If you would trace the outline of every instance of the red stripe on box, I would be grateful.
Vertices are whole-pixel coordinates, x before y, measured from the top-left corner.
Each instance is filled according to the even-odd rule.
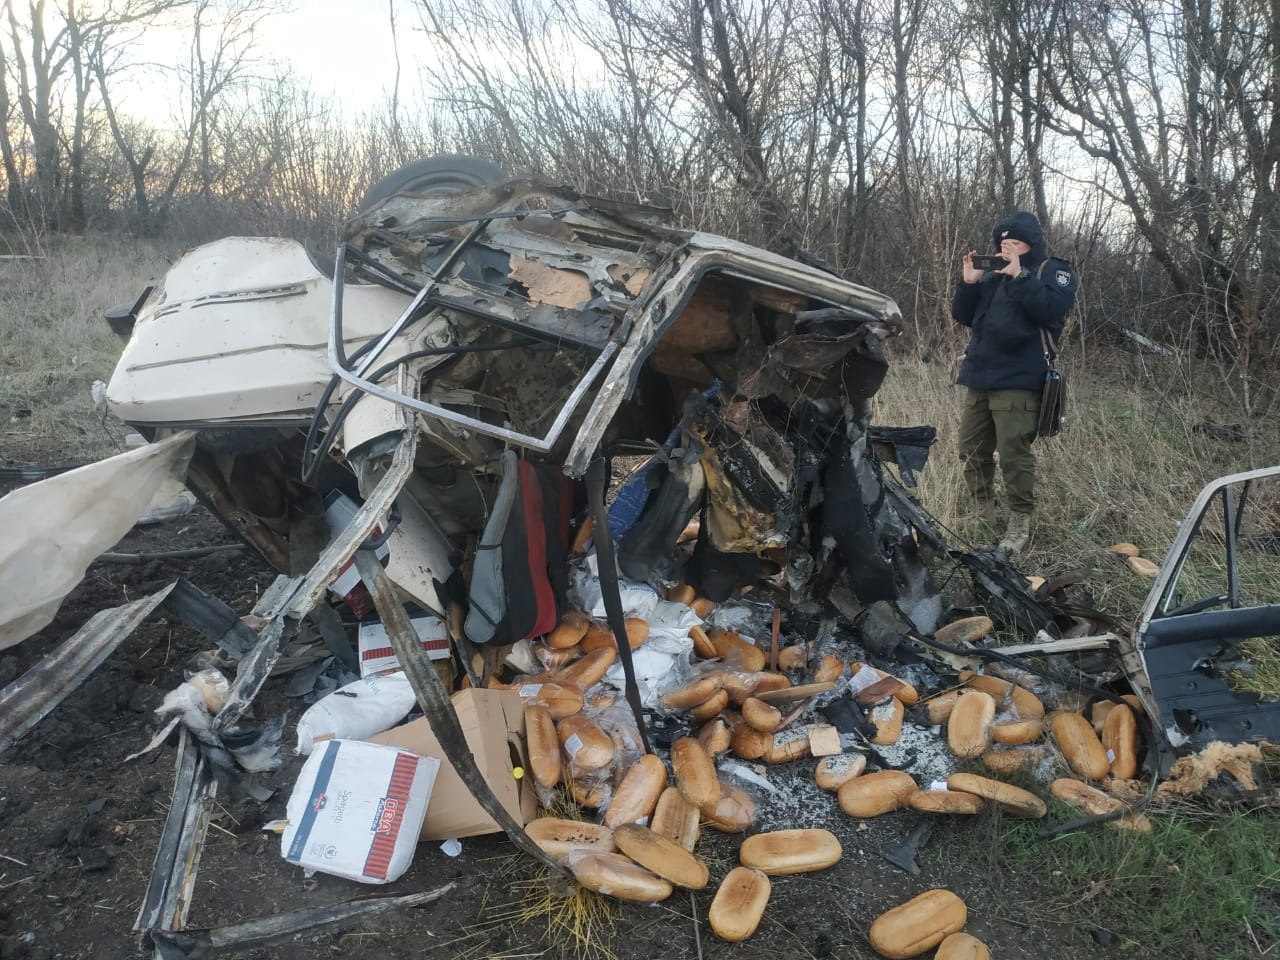
[[[375,828],[376,832],[361,874],[372,879],[386,880],[397,838],[403,822],[404,812],[421,758],[417,754],[399,753],[394,764],[384,800],[383,815]]]
[[[394,648],[390,646],[367,649],[361,653],[361,660],[365,662],[376,659],[394,657],[395,653]],[[448,649],[448,641],[446,637],[440,639],[424,640],[420,641],[423,649],[429,652]]]

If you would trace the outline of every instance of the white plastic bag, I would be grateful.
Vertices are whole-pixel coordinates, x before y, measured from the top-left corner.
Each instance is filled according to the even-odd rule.
[[[369,676],[348,684],[314,704],[303,713],[297,725],[298,744],[296,750],[298,754],[309,755],[317,741],[328,739],[343,739],[362,740],[389,729],[399,723],[415,706],[416,698],[406,676],[401,672],[382,676]]]

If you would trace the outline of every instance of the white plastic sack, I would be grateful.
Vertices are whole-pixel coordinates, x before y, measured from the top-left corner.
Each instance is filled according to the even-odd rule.
[[[63,598],[81,581],[90,563],[123,537],[149,505],[165,480],[185,478],[186,465],[194,447],[194,433],[186,431],[160,441],[17,489],[0,500],[0,528],[7,533],[0,541],[0,651],[17,643],[46,627],[53,619]]]
[[[316,741],[327,739],[343,739],[362,740],[385,731],[398,724],[415,706],[416,698],[407,678],[402,672],[383,676],[368,676],[352,682],[325,697],[307,709],[302,715],[297,726],[298,744],[295,752],[305,755],[310,754]]]
[[[571,570],[570,598],[578,608],[598,619],[604,619],[606,615],[599,576],[596,555],[591,554]],[[619,589],[624,616],[649,620],[661,598],[655,589],[648,584],[620,579]]]
[[[306,760],[287,804],[287,826],[280,840],[283,858],[307,869],[372,884],[389,883],[399,878],[411,864],[440,762],[392,746],[348,740],[331,740]]]

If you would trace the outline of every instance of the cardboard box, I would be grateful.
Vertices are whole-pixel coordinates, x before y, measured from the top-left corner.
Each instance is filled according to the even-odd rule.
[[[452,700],[469,747],[483,776],[507,811],[522,825],[532,820],[537,813],[537,799],[531,776],[515,777],[512,770],[518,766],[528,771],[524,726],[524,705],[520,697],[511,691],[468,688],[454,694]],[[421,718],[370,738],[372,742],[392,745],[441,761],[420,836],[422,840],[459,838],[497,832],[501,829],[473,797],[449,761],[425,718]]]

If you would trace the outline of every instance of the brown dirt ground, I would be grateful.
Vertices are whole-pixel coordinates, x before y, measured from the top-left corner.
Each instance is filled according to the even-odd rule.
[[[712,885],[692,895],[683,891],[655,907],[608,902],[608,917],[588,945],[573,941],[534,908],[548,887],[505,837],[465,839],[461,856],[450,860],[435,843],[421,844],[410,872],[388,887],[372,888],[320,874],[309,880],[280,858],[278,838],[260,832],[261,823],[280,815],[300,760],[292,758],[266,781],[279,792],[265,805],[248,802],[222,807],[205,843],[190,925],[204,927],[376,893],[408,893],[456,881],[453,891],[433,904],[383,921],[377,928],[307,939],[246,956],[290,960],[326,955],[348,958],[615,957],[624,960],[652,957],[874,957],[865,932],[878,913],[931,887],[946,886],[963,896],[969,905],[969,931],[990,944],[994,957],[1032,960],[1098,956],[1098,947],[1069,922],[1070,909],[1046,910],[1042,891],[1012,889],[979,869],[948,869],[941,854],[955,831],[977,829],[975,824],[939,824],[922,858],[923,874],[914,878],[885,864],[877,850],[904,837],[913,821],[904,813],[860,823],[842,815],[833,797],[815,795],[804,825],[826,826],[840,838],[846,854],[835,867],[818,874],[776,878],[764,920],[754,938],[736,946],[717,940],[706,925],[706,912],[719,879],[734,865],[740,837],[705,833],[698,850],[711,866]],[[151,712],[165,692],[183,680],[182,666],[208,644],[188,628],[157,614],[136,631],[106,663],[6,756],[0,770],[0,952],[2,960],[146,957],[131,929],[148,879],[174,776],[172,743],[128,765],[123,759],[146,743],[155,728]],[[95,565],[44,632],[0,655],[0,684],[7,682],[72,633],[95,611],[146,594],[181,575],[245,613],[274,575],[248,551],[196,560],[154,562],[139,566]],[[132,531],[116,549],[140,553],[231,541],[231,535],[200,508],[187,520]],[[288,709],[287,745],[301,705],[284,699],[273,684],[259,700],[259,717]],[[810,761],[795,762],[795,783],[810,776]]]

